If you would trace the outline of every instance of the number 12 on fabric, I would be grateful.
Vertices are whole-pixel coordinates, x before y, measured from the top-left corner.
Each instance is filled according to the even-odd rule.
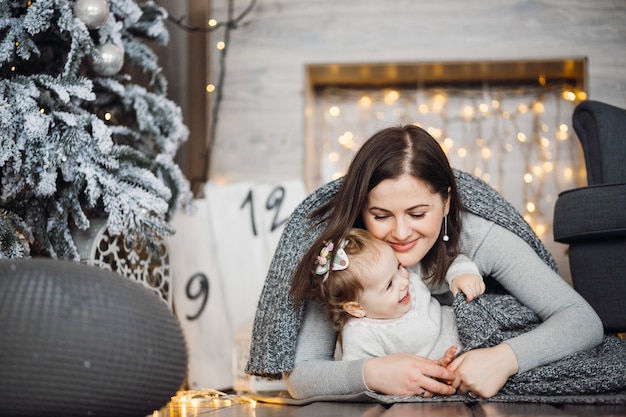
[[[194,200],[196,210],[193,214],[177,213],[172,222],[177,234],[167,240],[170,247],[174,294],[174,308],[184,330],[189,350],[189,387],[193,389],[206,388],[223,389],[233,387],[233,346],[238,328],[253,320],[258,300],[270,262],[286,221],[294,209],[306,196],[303,184],[297,181],[278,184],[259,184],[244,182],[220,186],[209,182],[205,187],[205,198]]]

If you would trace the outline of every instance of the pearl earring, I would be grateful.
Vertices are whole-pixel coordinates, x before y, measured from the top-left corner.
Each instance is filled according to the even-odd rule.
[[[449,237],[447,233],[447,215],[444,215],[444,233],[443,238],[442,238],[444,242],[448,242],[449,241]]]

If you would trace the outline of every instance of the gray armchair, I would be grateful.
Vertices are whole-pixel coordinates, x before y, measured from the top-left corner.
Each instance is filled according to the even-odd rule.
[[[569,244],[569,260],[574,288],[591,304],[602,320],[607,333],[626,332],[626,110],[602,102],[587,100],[578,105],[573,114],[573,125],[582,146],[587,173],[588,186],[562,192],[557,199],[554,211],[554,239],[559,242]]]

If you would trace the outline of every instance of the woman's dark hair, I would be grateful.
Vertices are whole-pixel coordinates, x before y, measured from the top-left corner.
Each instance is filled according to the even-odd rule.
[[[443,200],[450,198],[450,207],[447,220],[448,224],[447,232],[449,239],[446,243],[440,237],[421,262],[422,270],[433,285],[437,286],[443,283],[447,269],[452,260],[459,252],[459,241],[461,226],[460,210],[461,206],[454,175],[447,158],[438,142],[422,128],[414,125],[404,125],[382,129],[369,138],[357,152],[350,165],[335,196],[327,203],[311,213],[311,217],[327,224],[325,229],[305,254],[294,272],[290,291],[297,307],[304,299],[312,297],[319,282],[312,273],[315,260],[326,240],[336,242],[346,237],[350,229],[354,227],[364,228],[362,211],[367,202],[369,192],[381,182],[388,179],[396,179],[407,173],[427,184],[431,191],[439,194]]]

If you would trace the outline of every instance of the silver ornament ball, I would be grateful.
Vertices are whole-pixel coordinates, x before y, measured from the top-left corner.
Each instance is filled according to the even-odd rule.
[[[117,74],[121,69],[124,63],[124,52],[122,48],[112,43],[105,43],[105,44],[98,46],[94,52],[93,61],[93,68],[100,76],[111,76]]]
[[[106,0],[77,0],[74,6],[74,14],[90,29],[98,29],[108,20],[110,9]]]

